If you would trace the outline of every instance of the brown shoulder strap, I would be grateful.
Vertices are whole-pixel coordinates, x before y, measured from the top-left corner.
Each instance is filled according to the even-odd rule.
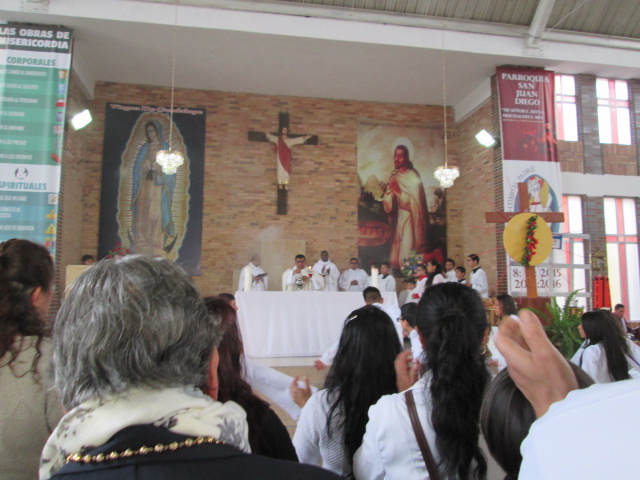
[[[440,480],[440,476],[422,428],[420,424],[413,396],[412,390],[407,390],[405,393],[405,397],[412,426],[426,466],[428,471],[430,480]]]

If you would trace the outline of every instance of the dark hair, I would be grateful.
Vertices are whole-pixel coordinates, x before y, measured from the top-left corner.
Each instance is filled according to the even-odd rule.
[[[391,268],[391,265],[389,261],[383,261],[382,263],[381,261],[381,266],[387,265],[386,266],[389,268]]]
[[[95,258],[94,256],[89,254],[86,254],[81,257],[81,262],[84,262],[88,260],[95,260]]]
[[[451,263],[455,265],[455,261],[451,258],[447,258],[445,262],[445,264],[447,263]]]
[[[442,274],[442,268],[440,264],[435,260],[431,259],[425,263],[435,266],[435,270],[432,274],[427,272],[427,276],[426,287],[431,287],[436,276]]]
[[[532,424],[536,419],[535,410],[531,404],[517,387],[505,367],[495,378],[491,383],[488,389],[483,402],[480,417],[481,430],[492,455],[508,476],[508,478],[517,479],[522,461],[520,450],[521,443],[528,434]],[[578,382],[579,389],[585,388],[595,383],[585,372],[575,365],[569,362]]]
[[[416,323],[427,347],[426,361],[423,365],[423,373],[429,372],[431,378],[427,403],[432,405],[430,419],[436,434],[436,446],[441,455],[439,470],[443,478],[468,479],[482,479],[486,477],[487,464],[478,443],[479,433],[479,416],[483,395],[490,376],[480,350],[487,326],[485,309],[477,292],[458,283],[441,283],[426,290],[419,303]]]
[[[415,285],[416,283],[416,279],[413,277],[408,277],[404,279],[403,278],[403,283],[406,284],[410,283]]]
[[[465,275],[466,273],[466,268],[462,266],[458,266],[454,269]]]
[[[359,259],[356,257],[351,257],[350,260],[350,262],[354,260],[358,261],[359,263]]]
[[[37,363],[41,353],[39,347],[46,330],[46,318],[42,318],[30,299],[34,290],[40,287],[43,292],[49,292],[54,276],[54,268],[50,254],[44,246],[27,240],[19,239],[11,239],[0,244],[0,359],[9,351],[9,358],[4,365],[13,365],[20,352],[14,344],[17,336],[34,336],[38,337],[36,344],[36,354],[31,367],[31,372],[36,376]]]
[[[224,301],[228,304],[232,301],[236,300],[234,295],[233,295],[229,293],[221,293],[216,297]],[[212,298],[210,297],[205,297],[208,298]]]
[[[625,306],[626,305],[618,303],[620,304],[616,304],[614,308],[614,311],[620,308],[625,308]]]
[[[269,404],[253,394],[250,384],[244,380],[243,347],[241,335],[237,322],[235,310],[224,300],[214,297],[206,297],[204,301],[207,309],[210,314],[221,319],[222,341],[218,347],[219,363],[217,371],[220,381],[217,399],[222,402],[235,401],[247,412],[247,422],[249,426],[249,442],[254,453],[260,449],[258,439],[267,419]]]
[[[306,260],[306,259],[305,255],[301,254],[299,254],[295,256],[295,260],[300,259],[298,258],[302,258]]]
[[[366,287],[363,292],[363,296],[365,301],[365,303],[369,304],[370,303],[379,303],[379,301],[382,297],[379,289],[375,287]]]
[[[479,264],[480,260],[480,257],[476,254],[471,254],[467,257],[473,261],[477,261]]]
[[[629,352],[629,348],[627,344],[624,336],[616,320],[610,312],[602,310],[587,312],[582,315],[582,327],[584,331],[586,339],[584,347],[601,343],[604,349],[606,357],[608,370],[614,381],[624,380],[630,378],[628,371],[629,369],[626,356]]]
[[[368,419],[368,409],[384,395],[397,392],[394,362],[401,349],[397,334],[392,322],[387,314],[375,306],[366,306],[352,312],[346,321],[340,339],[338,349],[325,381],[329,411],[327,418],[327,434],[331,436],[334,418],[340,422],[334,426],[340,428],[345,448],[345,456],[351,465],[352,458],[362,441]]]
[[[496,299],[500,304],[502,311],[502,315],[517,315],[517,308],[513,297],[507,294],[501,294],[496,297]]]
[[[406,320],[413,329],[416,325],[416,319],[418,304],[414,302],[410,302],[405,304],[401,308],[401,315],[402,319]]]
[[[406,164],[407,165],[409,169],[414,169],[413,164],[410,159],[410,156],[408,148],[404,145],[400,144],[399,146],[398,144],[394,150],[399,149],[403,151]]]

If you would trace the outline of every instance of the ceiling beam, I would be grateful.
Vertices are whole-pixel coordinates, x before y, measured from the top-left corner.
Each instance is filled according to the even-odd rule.
[[[538,48],[545,28],[549,19],[556,2],[556,0],[540,0],[537,7],[531,24],[528,31],[527,42],[527,46],[533,48]]]

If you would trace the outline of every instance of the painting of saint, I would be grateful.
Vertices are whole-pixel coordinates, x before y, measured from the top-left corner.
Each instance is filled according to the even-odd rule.
[[[446,255],[446,218],[443,213],[444,193],[433,176],[436,167],[443,162],[443,140],[441,128],[425,128],[379,125],[372,122],[360,121],[358,127],[358,171],[361,188],[359,204],[359,256],[363,262],[389,260],[396,271],[401,269],[406,259],[414,252],[425,261],[432,258],[442,263]]]

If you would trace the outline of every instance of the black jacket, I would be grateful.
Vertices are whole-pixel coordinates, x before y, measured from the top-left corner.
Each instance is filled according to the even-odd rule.
[[[280,460],[262,456],[245,454],[233,446],[209,444],[205,444],[159,453],[151,453],[97,463],[93,462],[85,464],[72,462],[68,463],[51,478],[57,480],[134,480],[199,479],[226,480],[261,479],[285,480],[290,479],[319,480],[332,480],[341,478],[330,472],[319,468],[290,461]],[[125,428],[113,436],[105,445],[83,453],[94,455],[101,453],[121,452],[129,448],[136,449],[144,445],[152,447],[157,444],[168,444],[182,441],[190,436],[178,434],[163,428],[150,425],[138,425]]]

